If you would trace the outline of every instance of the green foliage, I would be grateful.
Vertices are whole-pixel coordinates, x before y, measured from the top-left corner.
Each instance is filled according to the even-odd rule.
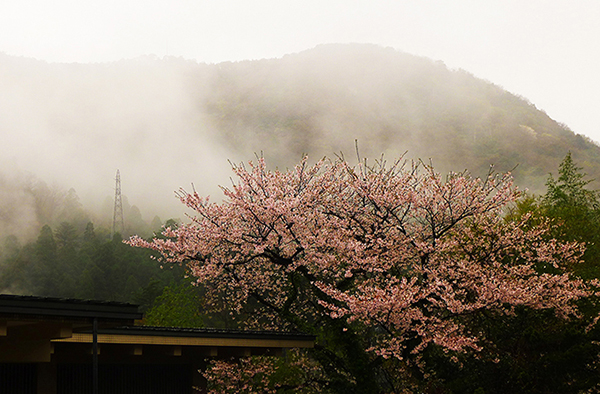
[[[562,240],[583,242],[587,245],[584,257],[585,263],[578,267],[574,267],[575,272],[585,278],[600,278],[600,234],[598,230],[600,226],[600,207],[598,191],[586,189],[592,180],[586,180],[586,174],[574,163],[570,151],[559,166],[557,181],[551,174],[547,182],[547,192],[541,199],[538,210],[540,214],[554,220],[556,224],[554,236]]]
[[[161,281],[155,278],[151,278],[148,282],[146,286],[139,288],[133,298],[133,302],[140,305],[140,311],[144,313],[151,309],[153,305],[155,300],[161,295],[163,290],[165,286]]]
[[[593,180],[586,179],[586,174],[582,172],[582,168],[576,165],[570,151],[559,166],[557,179],[551,173],[546,181],[547,190],[542,196],[526,195],[521,199],[507,216],[507,220],[515,220],[527,214],[531,216],[530,225],[534,226],[545,218],[549,218],[553,223],[552,237],[565,241],[576,241],[585,244],[584,263],[572,268],[574,273],[586,279],[600,278],[600,233],[598,229],[600,225],[600,195],[598,191],[587,189]]]
[[[307,355],[306,349],[291,349],[284,352],[284,356],[275,358],[268,354],[245,357],[237,359],[223,360],[214,359],[209,361],[204,375],[207,380],[208,394],[233,393],[237,394],[244,393],[250,394],[259,393],[282,394],[327,394],[341,391],[339,386],[323,387],[322,383],[326,378],[324,371],[312,360]]]
[[[558,172],[559,176],[557,181],[551,174],[547,182],[547,191],[543,199],[543,204],[551,214],[553,210],[567,210],[580,208],[591,212],[599,209],[598,195],[597,191],[586,190],[586,187],[592,180],[585,180],[586,174],[581,172],[582,168],[577,166],[573,161],[570,151],[560,165]]]
[[[35,283],[41,294],[48,295],[54,295],[59,296],[60,291],[59,287],[62,283],[62,274],[60,271],[57,256],[57,248],[52,229],[46,224],[41,230],[35,245],[35,251],[36,263],[33,267],[33,274]]]
[[[191,328],[204,326],[203,320],[200,312],[201,308],[198,288],[193,287],[189,282],[183,282],[180,284],[172,284],[164,288],[161,295],[156,298],[151,309],[145,315],[144,324],[152,326],[181,327],[187,327]]]
[[[16,236],[5,237],[0,256],[0,291],[8,291],[12,293],[71,298],[93,299],[128,302],[135,302],[143,289],[154,286],[156,289],[152,298],[144,301],[150,303],[159,295],[166,284],[181,279],[182,270],[161,270],[155,262],[149,258],[149,252],[124,245],[119,234],[110,239],[98,236],[92,222],[88,222],[83,231],[78,231],[73,222],[61,222],[55,231],[48,224],[42,227],[36,240],[21,246]],[[100,233],[107,234],[102,228]]]
[[[471,355],[461,358],[461,364],[450,362],[441,352],[431,349],[426,355],[428,370],[434,378],[439,380],[448,393],[472,393],[479,390],[488,394],[521,393],[548,393],[563,394],[581,392],[600,384],[600,377],[596,364],[600,349],[597,343],[600,335],[597,328],[588,332],[586,328],[590,321],[586,319],[568,322],[557,317],[550,311],[536,311],[520,308],[513,317],[500,319],[490,317],[479,322],[480,327],[486,330],[487,337],[496,344],[493,352]]]

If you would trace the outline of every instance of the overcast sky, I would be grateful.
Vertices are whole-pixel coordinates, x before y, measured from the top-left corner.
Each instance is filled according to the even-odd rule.
[[[106,62],[148,54],[179,56],[207,63],[277,57],[311,48],[322,43],[374,43],[445,62],[450,68],[461,68],[525,97],[556,120],[566,124],[574,131],[600,142],[600,0],[415,0],[409,1],[395,0],[145,0],[1,0],[0,5],[0,52],[55,62]]]

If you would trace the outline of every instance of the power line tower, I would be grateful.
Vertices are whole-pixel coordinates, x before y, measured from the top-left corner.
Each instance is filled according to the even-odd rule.
[[[124,236],[124,225],[123,212],[121,190],[121,186],[120,173],[118,169],[116,173],[115,201],[114,205],[113,226],[113,230],[112,228],[113,235],[119,231]]]

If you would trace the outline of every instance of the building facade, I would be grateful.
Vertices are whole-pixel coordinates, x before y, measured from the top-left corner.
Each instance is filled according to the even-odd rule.
[[[207,360],[214,358],[228,358],[255,355],[281,355],[287,348],[305,348],[314,346],[314,337],[302,334],[267,331],[251,331],[149,327],[134,325],[143,318],[136,305],[122,303],[24,296],[0,295],[0,393],[17,394],[77,394],[82,393],[105,394],[184,394],[204,392],[205,383],[200,372],[205,368]]]

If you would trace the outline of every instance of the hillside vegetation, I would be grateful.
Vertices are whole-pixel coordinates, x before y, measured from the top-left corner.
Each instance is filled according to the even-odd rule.
[[[0,147],[0,238],[8,250],[18,240],[23,245],[37,240],[44,225],[48,232],[56,232],[67,223],[74,229],[73,238],[82,237],[89,223],[95,224],[101,242],[110,242],[115,168],[121,168],[125,206],[126,235],[150,236],[165,219],[186,217],[173,191],[192,184],[200,194],[221,197],[217,184],[227,185],[230,174],[228,161],[246,161],[263,152],[271,166],[286,168],[294,165],[305,153],[313,160],[343,152],[349,161],[355,160],[355,140],[361,157],[394,159],[408,152],[405,158],[430,160],[439,172],[468,170],[476,176],[486,175],[491,164],[499,172],[513,170],[518,185],[543,194],[546,180],[569,151],[590,179],[600,179],[600,148],[587,138],[573,132],[525,99],[461,70],[449,70],[443,63],[378,46],[357,44],[353,45],[324,45],[282,58],[205,65],[179,58],[145,57],[104,64],[54,64],[0,54],[0,132],[4,139]],[[598,189],[600,184],[594,181],[589,187]],[[20,288],[35,290],[24,283]]]
[[[600,178],[600,148],[585,137],[576,134],[525,99],[461,70],[449,70],[442,62],[414,56],[391,49],[368,45],[324,45],[311,50],[278,59],[219,64],[212,69],[211,88],[204,104],[221,138],[228,144],[249,154],[253,151],[262,151],[281,164],[288,164],[287,157],[299,158],[302,153],[320,155],[343,151],[347,154],[354,152],[354,140],[358,139],[361,155],[375,157],[384,152],[390,157],[396,157],[406,151],[411,158],[432,159],[438,169],[460,171],[467,169],[477,175],[485,173],[491,164],[500,172],[513,170],[518,184],[538,192],[542,189],[548,173],[554,169],[569,150],[593,178]]]
[[[518,185],[541,193],[547,176],[569,151],[592,179],[600,179],[600,148],[588,139],[559,124],[529,101],[461,70],[451,70],[440,62],[373,45],[359,44],[337,45],[331,44],[275,59],[207,64],[171,57],[160,59],[150,56],[110,63],[92,64],[53,64],[0,54],[0,131],[5,139],[0,147],[0,168],[10,180],[21,170],[50,184],[59,183],[66,191],[74,187],[85,206],[98,212],[107,197],[111,197],[115,169],[122,169],[124,193],[148,217],[183,216],[172,192],[193,183],[200,193],[219,196],[218,184],[228,184],[229,161],[246,161],[263,152],[270,163],[283,168],[294,165],[304,153],[315,159],[343,152],[349,160],[354,158],[357,139],[361,157],[379,158],[383,152],[390,160],[408,152],[407,158],[431,159],[440,172],[469,170],[475,175],[484,175],[492,164],[499,173],[513,169]]]

